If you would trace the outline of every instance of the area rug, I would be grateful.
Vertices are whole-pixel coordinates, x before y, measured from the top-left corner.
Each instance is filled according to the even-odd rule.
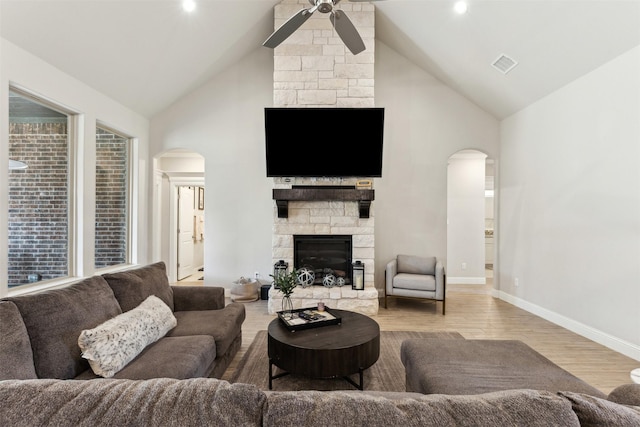
[[[380,344],[380,355],[378,361],[364,372],[364,389],[372,391],[405,391],[405,370],[400,358],[400,350],[401,344],[405,339],[438,338],[465,339],[458,332],[426,332],[404,331],[381,331]],[[262,390],[268,390],[268,374],[269,364],[267,350],[267,330],[262,330],[257,333],[255,338],[239,363],[230,382],[248,383],[253,384]],[[356,389],[343,378],[319,379],[312,379],[296,375],[287,375],[273,380],[273,391],[318,390],[351,390]],[[355,382],[359,382],[359,378],[357,374],[351,377]],[[274,366],[274,375],[283,371]]]

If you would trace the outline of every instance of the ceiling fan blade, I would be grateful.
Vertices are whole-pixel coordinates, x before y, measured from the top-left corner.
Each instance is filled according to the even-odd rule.
[[[365,50],[365,45],[357,30],[345,13],[340,10],[336,10],[331,13],[330,19],[336,31],[349,50],[355,55]]]
[[[306,22],[315,11],[316,7],[301,10],[290,18],[273,33],[271,35],[263,44],[263,46],[274,48],[276,47],[286,39],[302,25]]]

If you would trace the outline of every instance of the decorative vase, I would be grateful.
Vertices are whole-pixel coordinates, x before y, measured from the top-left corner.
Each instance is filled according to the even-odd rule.
[[[283,316],[287,319],[291,317],[293,308],[292,302],[290,296],[284,296],[282,299],[282,306]]]

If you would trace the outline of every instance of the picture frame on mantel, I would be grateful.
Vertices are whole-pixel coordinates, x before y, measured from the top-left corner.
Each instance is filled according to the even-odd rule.
[[[198,209],[200,210],[204,210],[204,187],[198,187]]]

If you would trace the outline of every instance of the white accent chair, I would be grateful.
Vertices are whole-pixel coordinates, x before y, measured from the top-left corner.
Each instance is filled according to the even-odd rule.
[[[396,259],[391,260],[386,266],[385,273],[385,310],[387,307],[387,297],[400,297],[432,299],[438,301],[442,301],[442,314],[445,315],[446,276],[442,262],[438,261],[436,257],[423,257],[411,255],[398,255]]]

